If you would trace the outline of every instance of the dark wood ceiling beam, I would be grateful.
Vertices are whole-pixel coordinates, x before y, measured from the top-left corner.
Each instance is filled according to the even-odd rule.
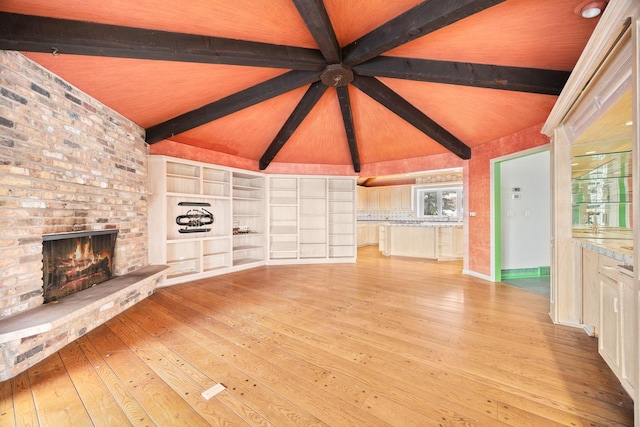
[[[319,100],[329,87],[325,85],[320,81],[317,81],[310,86],[303,97],[267,149],[259,161],[259,170],[265,170],[271,162],[282,148]]]
[[[307,71],[291,71],[284,74],[196,109],[159,124],[146,129],[146,142],[152,144],[171,137],[251,106],[311,83],[319,81],[319,73]]]
[[[344,125],[353,166],[356,173],[360,172],[360,161],[355,130],[352,113],[348,89],[348,86],[338,86],[336,88]]]
[[[170,32],[69,20],[8,13],[0,12],[0,49],[50,53],[158,60],[219,64],[240,65],[313,71],[321,71],[327,64],[319,51],[312,49],[197,35]]]
[[[464,160],[471,159],[471,149],[456,137],[411,104],[377,79],[367,76],[355,76],[353,83],[357,88],[421,131],[441,145]]]
[[[349,66],[354,66],[401,45],[475,14],[506,0],[426,0],[346,46],[343,50],[343,62]]]
[[[358,75],[385,77],[430,82],[497,89],[553,95],[559,95],[571,72],[564,71],[493,65],[408,58],[380,56],[352,68]]]
[[[292,0],[317,44],[328,64],[338,64],[341,60],[340,47],[329,17],[322,0]]]

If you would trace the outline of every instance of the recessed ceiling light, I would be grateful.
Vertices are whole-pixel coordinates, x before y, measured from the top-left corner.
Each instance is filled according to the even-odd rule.
[[[584,153],[587,155],[594,154],[598,152],[594,150],[595,151],[588,151]]]
[[[627,121],[626,123],[625,121],[625,126],[629,126],[633,125],[633,121]]]
[[[574,13],[588,19],[596,17],[600,15],[603,11],[608,2],[609,1],[600,1],[586,0],[581,3],[575,8]]]

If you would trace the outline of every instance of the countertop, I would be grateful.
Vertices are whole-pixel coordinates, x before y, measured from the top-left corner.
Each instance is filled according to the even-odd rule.
[[[446,222],[448,221],[435,222],[415,220],[411,220],[395,221],[390,220],[388,221],[358,221],[361,222],[376,222],[386,226],[391,226],[414,227],[462,227],[462,222]]]
[[[573,229],[573,237],[581,242],[581,245],[586,248],[615,259],[627,265],[633,265],[633,234],[631,230],[605,227],[600,229],[595,233],[589,229]]]

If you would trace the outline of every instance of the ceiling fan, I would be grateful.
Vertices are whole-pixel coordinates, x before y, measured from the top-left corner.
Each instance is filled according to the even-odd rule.
[[[287,69],[291,71],[153,126],[146,129],[146,142],[153,144],[287,92],[308,85],[307,91],[259,160],[259,170],[265,170],[329,87],[335,87],[354,170],[360,173],[360,160],[348,89],[351,84],[462,159],[471,158],[471,148],[375,77],[384,77],[555,95],[560,94],[570,72],[553,70],[386,56],[385,52],[501,3],[506,0],[426,0],[345,46],[340,46],[322,0],[292,0],[318,46],[318,50],[298,47],[214,37],[0,12],[0,49],[142,59],[237,65]]]

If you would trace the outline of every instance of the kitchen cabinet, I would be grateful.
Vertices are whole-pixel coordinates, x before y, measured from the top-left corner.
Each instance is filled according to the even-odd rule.
[[[619,279],[621,303],[620,326],[621,341],[620,345],[621,349],[621,382],[626,391],[633,397],[634,391],[637,386],[638,362],[635,351],[637,347],[635,331],[634,288],[632,272],[620,272]]]
[[[403,186],[398,188],[399,196],[399,202],[400,210],[408,211],[412,210],[412,188],[409,186]]]
[[[357,210],[360,211],[364,211],[368,210],[368,189],[365,187],[357,185]]]
[[[367,188],[367,210],[372,211],[376,211],[380,209],[379,201],[379,197],[380,189],[378,188]]]
[[[367,224],[359,223],[357,226],[357,246],[360,247],[367,246],[368,244],[368,229]]]
[[[463,230],[462,226],[439,224],[424,224],[420,225],[408,224],[394,224],[386,223],[380,225],[379,236],[379,248],[384,255],[414,257],[441,260],[448,260],[461,259],[463,255]]]
[[[627,151],[577,155],[572,158],[572,210],[574,234],[581,232],[586,228],[595,232],[604,227],[614,228],[618,230],[631,230],[632,194],[632,156],[631,151]],[[624,145],[630,145],[630,141]]]
[[[600,331],[598,343],[599,352],[612,370],[618,376],[620,376],[620,296],[617,282],[609,276],[600,275]]]
[[[591,335],[598,336],[600,327],[599,325],[600,319],[600,286],[598,278],[599,266],[599,254],[595,251],[586,248],[582,248],[582,272],[581,276],[582,286],[582,307],[581,324],[591,327]]]
[[[627,392],[633,397],[636,384],[638,364],[635,351],[636,340],[635,331],[635,316],[633,295],[634,291],[632,272],[626,272],[619,266],[620,262],[614,259],[600,254],[599,259],[600,309],[600,332],[598,338],[598,351],[618,378]]]
[[[449,227],[443,226],[437,228],[438,232],[437,238],[438,250],[438,254],[437,258],[440,260],[453,259],[459,259],[463,257],[463,227]]]
[[[370,245],[378,245],[379,239],[379,224],[377,223],[368,223],[367,226],[367,244]]]

